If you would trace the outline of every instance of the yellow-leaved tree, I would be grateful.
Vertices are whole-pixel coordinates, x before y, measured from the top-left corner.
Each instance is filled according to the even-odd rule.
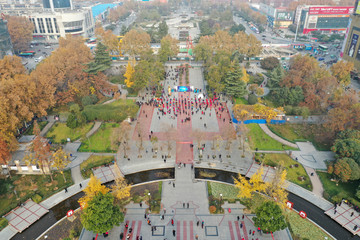
[[[285,207],[286,205],[288,194],[285,188],[287,187],[286,179],[287,171],[280,166],[276,169],[273,179],[269,182],[266,183],[266,188],[264,192],[265,194],[269,196],[277,202],[281,207]]]
[[[87,187],[84,189],[85,195],[85,196],[79,199],[79,202],[83,209],[87,207],[87,203],[95,196],[100,193],[105,194],[109,192],[109,190],[106,186],[102,185],[101,184],[100,179],[99,179],[92,175],[90,178],[90,180]]]
[[[261,166],[256,173],[253,174],[249,181],[252,188],[252,192],[259,191],[257,192],[262,192],[266,189],[266,185],[263,180],[262,177],[264,170],[263,172],[263,167]]]
[[[52,167],[55,167],[63,176],[65,183],[66,181],[66,179],[64,175],[64,170],[67,165],[71,162],[70,158],[70,154],[66,152],[61,148],[60,147],[57,151],[52,154]]]
[[[247,84],[248,83],[250,79],[249,74],[247,74],[246,70],[243,66],[242,71],[242,75],[241,80],[245,82]]]
[[[252,194],[252,189],[251,185],[250,185],[248,180],[240,174],[238,174],[238,179],[234,178],[235,187],[239,189],[239,192],[237,197],[242,198],[251,198]]]
[[[115,198],[119,200],[122,200],[126,198],[130,197],[130,195],[131,185],[127,184],[127,181],[122,177],[117,177],[119,178],[115,179],[115,185],[112,186],[112,192]]]
[[[132,77],[135,71],[135,60],[133,60],[132,63],[129,61],[128,62],[128,66],[127,64],[125,75],[124,73],[125,80],[126,81],[124,81],[127,87],[130,88],[133,86],[134,82],[132,81]]]

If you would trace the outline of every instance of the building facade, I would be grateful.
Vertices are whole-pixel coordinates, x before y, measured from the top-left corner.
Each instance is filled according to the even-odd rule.
[[[345,60],[353,62],[355,67],[357,70],[357,72],[360,72],[360,43],[359,39],[360,33],[360,15],[354,15],[352,16],[351,17],[351,22],[349,26],[348,30],[346,34],[346,39],[341,53],[341,57]]]
[[[6,21],[0,19],[0,59],[1,59],[6,55],[13,55],[13,49],[10,36],[8,30]]]
[[[74,35],[78,35],[82,36],[86,38],[94,35],[95,23],[93,18],[91,9],[89,8],[87,9],[51,12],[29,13],[25,15],[34,23],[35,29],[33,35],[35,42],[57,42],[60,37],[64,37],[68,34]]]
[[[267,16],[267,23],[270,28],[288,28],[289,25],[293,24],[294,13],[293,11],[289,11],[286,7],[279,7],[275,8],[272,6],[262,3],[260,3],[259,7],[259,11],[263,13]]]
[[[310,33],[314,31],[319,31],[325,33],[335,33],[344,34],[346,31],[350,17],[353,14],[354,8],[353,6],[323,6],[306,5],[302,6],[298,6],[296,10],[295,19],[295,25],[297,23],[298,33],[306,34]]]

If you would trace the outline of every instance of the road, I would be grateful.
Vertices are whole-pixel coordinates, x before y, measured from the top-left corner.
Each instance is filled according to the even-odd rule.
[[[360,240],[360,236],[354,236],[348,231],[329,217],[325,215],[323,210],[317,207],[309,202],[298,196],[291,193],[289,193],[288,197],[289,201],[294,202],[294,209],[298,211],[302,210],[307,213],[308,218],[313,221],[324,229],[334,237],[339,240]]]
[[[26,57],[27,58],[23,57],[22,60],[23,65],[29,70],[30,70],[34,69],[39,62],[36,60],[40,57],[44,57],[42,58],[44,59],[51,54],[51,52],[57,49],[59,45],[57,44],[53,44],[49,47],[51,48],[45,48],[45,45],[43,44],[38,44],[37,46],[35,45],[31,45],[34,47],[29,47],[28,51],[35,51],[36,53],[35,57],[30,58]]]
[[[243,20],[236,16],[233,16],[233,19],[236,24],[241,24],[246,28],[245,32],[249,35],[250,34],[252,34],[257,37],[256,38],[264,44],[270,44],[268,43],[277,44],[291,44],[292,42],[292,40],[276,37],[275,33],[266,30],[265,32],[257,34],[249,28],[248,24]],[[262,37],[263,35],[266,36],[264,41],[264,37]]]
[[[137,17],[135,12],[133,12],[129,15],[130,16],[123,21],[120,21],[116,23],[116,26],[114,30],[113,31],[114,34],[118,36],[121,35],[121,30],[123,25],[127,28],[133,23],[135,22]]]

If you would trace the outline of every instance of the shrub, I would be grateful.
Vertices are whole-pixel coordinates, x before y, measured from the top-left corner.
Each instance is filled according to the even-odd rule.
[[[292,115],[293,113],[293,107],[290,105],[288,105],[284,107],[284,110],[287,115]]]
[[[257,96],[254,94],[250,94],[248,98],[248,102],[251,106],[252,105],[256,104],[258,100],[257,101]]]
[[[66,125],[68,127],[72,129],[75,129],[78,125],[76,118],[77,117],[73,114],[70,114],[67,120]]]
[[[36,203],[40,203],[42,199],[42,198],[39,194],[35,194],[32,198],[32,200]]]
[[[74,228],[70,230],[69,238],[70,237],[72,239],[76,238],[80,236],[80,232],[78,228]]]
[[[4,228],[8,225],[8,221],[5,217],[1,217],[3,218],[0,218],[0,230]]]
[[[93,121],[97,119],[99,120],[106,121],[111,121],[120,122],[124,120],[129,116],[131,117],[135,117],[139,107],[132,102],[126,102],[122,100],[118,101],[111,104],[102,105],[102,104],[93,105],[89,105],[85,107],[82,113],[83,113],[88,121]]]
[[[81,99],[82,103],[83,106],[92,105],[98,102],[98,99],[96,95],[92,94],[87,96],[86,96]]]
[[[215,213],[216,211],[216,206],[212,205],[209,207],[210,214],[211,213]]]

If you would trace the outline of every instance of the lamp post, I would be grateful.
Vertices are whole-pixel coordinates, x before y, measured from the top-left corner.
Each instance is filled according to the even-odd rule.
[[[221,193],[220,192],[220,197],[219,206],[219,210],[221,208],[222,198],[223,194]]]
[[[148,193],[149,199],[149,210],[151,213],[151,193],[150,192]]]

